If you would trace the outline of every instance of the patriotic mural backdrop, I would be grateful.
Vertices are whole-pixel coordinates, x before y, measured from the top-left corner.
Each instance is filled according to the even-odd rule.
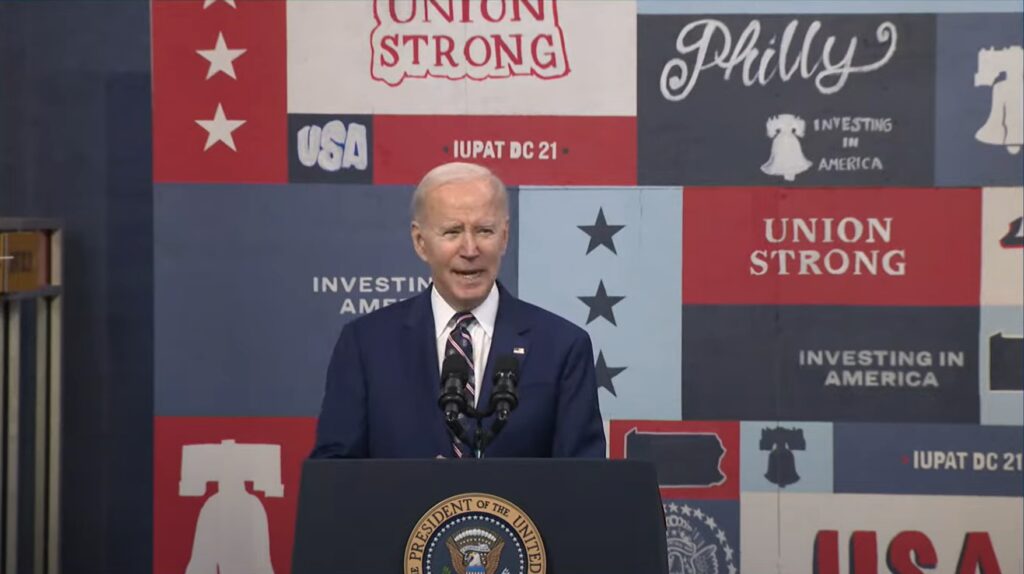
[[[408,205],[413,187],[427,168],[460,159],[491,166],[511,186],[512,238],[501,277],[512,292],[580,324],[592,337],[610,457],[653,460],[663,486],[671,572],[726,573],[1022,572],[1022,393],[1024,346],[1024,153],[1022,17],[1015,2],[938,2],[939,14],[918,2],[715,2],[654,0],[156,0],[152,3],[156,300],[155,573],[289,572],[300,463],[310,450],[329,352],[344,323],[424,290],[429,278],[408,240]]]

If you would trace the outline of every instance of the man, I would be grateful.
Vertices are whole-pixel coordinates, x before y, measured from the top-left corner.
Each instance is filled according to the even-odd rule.
[[[440,368],[446,355],[455,355],[465,362],[471,379],[466,392],[467,402],[485,408],[490,398],[495,357],[514,356],[519,362],[518,406],[485,454],[494,457],[604,457],[605,443],[597,396],[592,347],[587,333],[564,319],[513,297],[496,280],[509,237],[508,197],[503,183],[485,167],[463,163],[449,163],[430,170],[413,193],[411,235],[415,251],[430,267],[433,283],[428,291],[350,322],[342,331],[330,362],[312,457],[432,458],[473,456],[472,449],[451,435],[439,406]],[[467,421],[471,437],[475,422]]]

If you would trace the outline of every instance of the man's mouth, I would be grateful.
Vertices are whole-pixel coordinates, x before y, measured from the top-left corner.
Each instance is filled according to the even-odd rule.
[[[454,270],[454,273],[458,276],[465,279],[477,279],[483,276],[483,270],[477,270]]]

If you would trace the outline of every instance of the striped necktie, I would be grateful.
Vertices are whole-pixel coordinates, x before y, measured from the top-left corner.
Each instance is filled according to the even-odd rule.
[[[455,313],[453,326],[447,337],[444,352],[445,358],[452,356],[461,356],[466,362],[470,376],[465,388],[465,395],[467,404],[475,406],[475,375],[472,339],[469,332],[469,326],[475,321],[475,317],[468,311]],[[468,455],[468,447],[456,438],[453,442],[453,451],[456,457],[461,458]]]

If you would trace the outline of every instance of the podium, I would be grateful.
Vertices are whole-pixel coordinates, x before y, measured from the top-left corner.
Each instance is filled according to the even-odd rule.
[[[475,561],[494,545],[494,532],[503,545],[503,563],[497,573],[503,572],[511,552],[513,565],[508,572],[536,572],[538,551],[530,546],[534,528],[543,541],[543,561],[547,574],[666,574],[667,566],[665,524],[654,466],[648,462],[616,460],[532,459],[437,460],[309,460],[304,462],[293,551],[293,574],[429,573],[434,574],[486,571],[452,565],[456,545]],[[499,503],[489,503],[494,497],[511,503],[512,511]],[[515,568],[515,548],[526,565]],[[418,556],[426,566],[410,566]],[[477,511],[485,506],[492,515]]]

